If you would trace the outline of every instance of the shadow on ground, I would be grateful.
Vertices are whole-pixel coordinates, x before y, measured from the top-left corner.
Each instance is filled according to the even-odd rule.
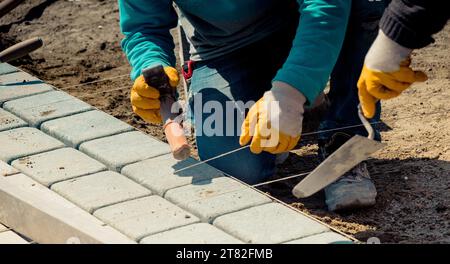
[[[436,243],[450,243],[450,162],[436,159],[372,159],[368,161],[369,169],[378,191],[377,202],[375,206],[363,210],[336,213],[328,212],[324,201],[325,197],[323,192],[318,193],[311,197],[304,199],[297,199],[291,193],[292,188],[303,178],[297,178],[260,187],[262,191],[269,193],[275,197],[297,208],[314,216],[336,228],[354,236],[361,241],[365,241],[372,236],[380,239],[382,243],[426,243],[432,241]],[[292,154],[283,166],[289,168],[290,172],[288,175],[282,168],[276,177],[291,175],[309,171],[319,164],[318,156],[311,154],[303,156]]]

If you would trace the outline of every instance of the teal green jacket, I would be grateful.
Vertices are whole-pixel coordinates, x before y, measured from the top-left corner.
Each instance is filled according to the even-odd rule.
[[[119,0],[120,22],[122,32],[125,36],[122,42],[122,47],[132,67],[131,78],[136,79],[144,68],[160,64],[167,66],[175,66],[174,42],[169,30],[176,27],[179,19],[191,44],[191,59],[195,61],[212,59],[218,57],[262,39],[283,27],[286,22],[285,13],[291,11],[294,0]],[[308,102],[312,102],[325,87],[331,72],[337,60],[344,38],[351,6],[351,0],[297,0],[300,14],[300,21],[290,54],[282,67],[273,80],[286,82],[300,91],[307,97]],[[177,5],[180,11],[178,16],[173,6],[173,2]]]

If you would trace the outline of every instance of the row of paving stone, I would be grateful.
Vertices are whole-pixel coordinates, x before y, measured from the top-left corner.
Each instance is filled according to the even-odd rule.
[[[272,200],[263,194],[225,176],[219,171],[205,164],[174,174],[176,170],[197,162],[193,158],[179,163],[173,159],[167,145],[136,130],[132,127],[63,92],[56,90],[34,77],[6,64],[0,64],[0,155],[4,168],[10,165],[74,203],[131,238],[142,243],[302,243],[348,241],[348,239],[331,231],[324,225]]]
[[[5,226],[1,224],[0,225],[0,244],[28,244],[29,242],[16,233]]]

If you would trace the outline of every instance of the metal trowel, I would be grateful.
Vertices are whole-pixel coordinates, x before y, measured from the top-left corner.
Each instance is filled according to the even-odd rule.
[[[386,145],[374,140],[375,132],[371,125],[364,116],[361,109],[360,104],[358,107],[358,114],[361,121],[368,133],[368,138],[356,135],[349,140],[334,152],[317,167],[312,172],[293,188],[292,192],[295,197],[300,198],[308,197],[316,193],[335,181],[344,174],[361,162],[367,159],[370,155],[384,147]]]

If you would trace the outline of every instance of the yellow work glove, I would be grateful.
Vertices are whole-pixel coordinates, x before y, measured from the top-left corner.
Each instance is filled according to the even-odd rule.
[[[358,87],[359,98],[363,113],[367,118],[371,118],[375,115],[376,107],[376,103],[380,100],[390,99],[398,96],[415,82],[422,82],[427,80],[426,74],[421,71],[414,71],[410,66],[411,61],[410,58],[411,49],[406,48],[401,46],[390,39],[380,30],[378,35],[366,57],[364,66],[357,85]]]
[[[130,93],[130,98],[132,106],[133,112],[139,116],[147,122],[154,124],[158,124],[162,123],[160,112],[160,103],[159,99],[160,95],[159,91],[154,87],[149,86],[145,81],[142,75],[136,79]],[[179,81],[179,77],[178,73],[176,69],[172,67],[165,67],[164,70],[169,79],[170,85],[174,90],[177,86]]]
[[[251,107],[242,125],[240,140],[240,145],[243,146],[250,142],[250,148],[251,152],[258,154],[264,151],[274,154],[282,153],[292,150],[297,144],[300,138],[302,127],[303,116],[306,99],[297,89],[283,82],[274,82],[271,90],[265,93],[263,97]]]

